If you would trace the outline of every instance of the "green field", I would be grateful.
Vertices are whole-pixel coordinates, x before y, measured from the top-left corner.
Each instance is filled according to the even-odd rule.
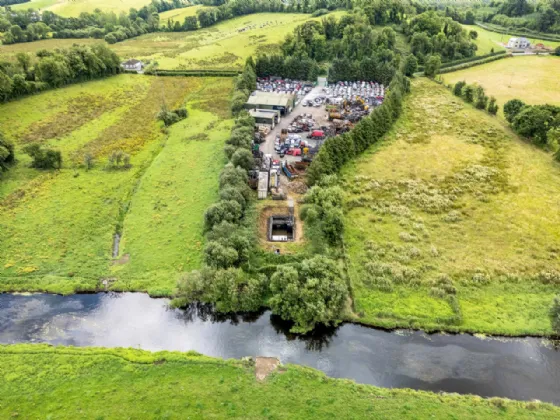
[[[554,419],[560,417],[560,409],[549,404],[534,402],[520,402],[497,398],[485,399],[474,396],[449,395],[402,389],[386,389],[356,384],[348,380],[332,379],[313,369],[292,365],[282,366],[262,382],[255,380],[255,367],[237,360],[219,360],[191,353],[163,352],[153,353],[132,349],[114,349],[59,347],[40,345],[0,346],[0,417],[4,418],[159,419],[197,419],[220,418],[267,419],[301,419],[462,418]]]
[[[404,113],[384,142],[344,169],[344,187],[349,193],[346,205],[346,240],[357,318],[368,324],[515,335],[552,333],[548,312],[560,281],[560,200],[560,166],[547,154],[518,139],[501,121],[464,103],[443,87],[424,79],[414,80],[412,92],[406,100]],[[446,285],[436,283],[441,276],[447,277]],[[456,300],[452,290],[448,286],[456,287]]]
[[[503,107],[506,102],[514,98],[520,99],[529,104],[553,104],[560,105],[560,57],[548,56],[524,56],[510,58],[489,63],[450,73],[444,74],[443,77],[446,83],[454,83],[463,80],[470,84],[478,84],[484,87],[488,95],[495,96],[500,107],[500,115],[503,115]]]
[[[113,45],[112,49],[123,58],[137,58],[145,60],[156,60],[161,68],[166,69],[191,69],[195,68],[222,69],[241,69],[246,57],[260,53],[271,53],[277,51],[279,43],[284,40],[285,36],[293,31],[295,27],[310,19],[310,15],[298,14],[262,13],[244,16],[228,20],[211,27],[191,32],[167,33],[152,33],[124,41]],[[249,26],[256,26],[241,33],[238,31]],[[345,12],[333,12],[334,16],[340,16]]]
[[[160,21],[163,26],[167,25],[167,21],[169,20],[177,22],[183,23],[186,17],[191,16],[196,16],[198,10],[199,10],[205,6],[199,5],[178,9],[170,10],[159,14],[160,18]]]
[[[478,46],[477,55],[481,55],[490,54],[492,47],[495,52],[506,50],[503,44],[506,44],[511,36],[495,32],[489,31],[476,25],[462,25],[467,30],[474,30],[478,33],[478,37],[475,41],[476,45]],[[549,47],[554,48],[560,44],[559,42],[541,40],[536,38],[528,37],[528,38],[532,44],[541,43]]]
[[[112,11],[116,13],[123,11],[128,12],[130,8],[140,8],[149,4],[151,0],[33,0],[30,2],[12,6],[15,10],[32,8],[51,11],[60,15],[70,17],[77,17],[83,12],[92,12],[98,8],[105,12]]]
[[[105,278],[114,289],[145,290],[157,294],[169,294],[174,289],[177,272],[195,267],[201,261],[202,212],[217,197],[217,175],[221,166],[221,147],[229,131],[228,100],[232,79],[168,78],[122,75],[116,77],[55,90],[0,106],[0,124],[5,135],[16,143],[18,164],[5,174],[0,187],[0,290],[48,291],[66,293],[82,290],[95,290]],[[29,159],[20,149],[29,142],[38,142],[63,151],[64,166],[61,171],[40,171],[29,168]],[[170,108],[188,101],[191,116],[172,127],[166,137],[155,117],[161,106],[162,95]],[[131,154],[132,169],[127,170],[106,170],[107,156],[116,149]],[[124,232],[119,255],[114,262],[111,257],[113,235],[119,225]],[[95,158],[95,168],[86,172],[82,164],[86,152]],[[201,131],[208,135],[201,138],[191,138]]]

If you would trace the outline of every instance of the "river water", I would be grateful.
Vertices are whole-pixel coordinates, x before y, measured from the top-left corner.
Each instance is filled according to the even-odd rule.
[[[150,299],[147,295],[128,293],[120,294],[105,293],[99,294],[63,296],[38,294],[32,295],[0,295],[0,343],[46,343],[76,346],[133,347],[149,350],[194,350],[206,355],[224,358],[240,358],[246,356],[276,356],[284,363],[301,364],[321,370],[331,377],[349,378],[358,382],[379,386],[477,394],[483,396],[497,396],[523,400],[535,399],[560,404],[560,347],[549,341],[534,338],[518,339],[482,339],[468,335],[447,335],[405,331],[388,332],[351,324],[319,331],[304,337],[288,334],[288,325],[269,312],[244,316],[222,317],[216,315],[206,306],[193,306],[186,310],[169,309],[167,299]]]

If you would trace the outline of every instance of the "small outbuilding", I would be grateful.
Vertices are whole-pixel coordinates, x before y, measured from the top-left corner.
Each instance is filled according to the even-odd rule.
[[[291,112],[295,105],[295,95],[283,93],[276,93],[255,91],[248,99],[245,105],[245,109],[262,110],[276,110],[280,111],[281,115],[286,115]]]
[[[258,110],[249,110],[249,114],[255,119],[255,123],[256,127],[264,125],[269,126],[271,129],[275,127],[276,123],[277,116],[276,112],[273,111],[257,109]]]
[[[530,43],[528,39],[523,37],[513,37],[509,39],[507,46],[507,48],[518,49],[526,49],[530,47]]]
[[[130,71],[134,71],[141,72],[145,66],[145,65],[142,61],[135,59],[131,59],[122,63],[121,62],[121,67],[125,70]]]

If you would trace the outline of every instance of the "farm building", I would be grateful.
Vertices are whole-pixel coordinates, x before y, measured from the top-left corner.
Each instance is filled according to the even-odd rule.
[[[507,48],[514,48],[525,49],[530,47],[530,43],[529,40],[523,37],[513,37],[509,39],[507,46]]]
[[[262,92],[260,91],[256,91],[250,96],[245,105],[245,109],[273,110],[277,110],[281,112],[281,115],[285,115],[291,112],[295,104],[295,96],[291,94]]]
[[[138,72],[142,71],[144,67],[144,63],[142,61],[135,59],[131,59],[122,63],[121,62],[121,66],[124,70],[133,71],[138,71]]]
[[[258,109],[254,110],[249,110],[249,114],[255,119],[255,125],[258,126],[266,125],[270,127],[270,128],[274,128],[277,122],[278,115],[278,111]]]

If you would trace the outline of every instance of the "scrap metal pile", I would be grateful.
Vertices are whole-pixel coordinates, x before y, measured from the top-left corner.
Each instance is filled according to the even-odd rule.
[[[326,97],[325,103],[329,104],[333,104],[337,105],[341,103],[345,100],[350,101],[354,101],[359,98],[363,100],[367,105],[374,106],[381,105],[385,96],[385,89],[384,85],[373,82],[339,82],[334,84],[330,84],[322,90]]]
[[[297,95],[298,98],[304,96],[312,90],[313,86],[312,82],[308,82],[286,79],[282,79],[274,77],[268,78],[257,78],[257,91],[291,94]]]

